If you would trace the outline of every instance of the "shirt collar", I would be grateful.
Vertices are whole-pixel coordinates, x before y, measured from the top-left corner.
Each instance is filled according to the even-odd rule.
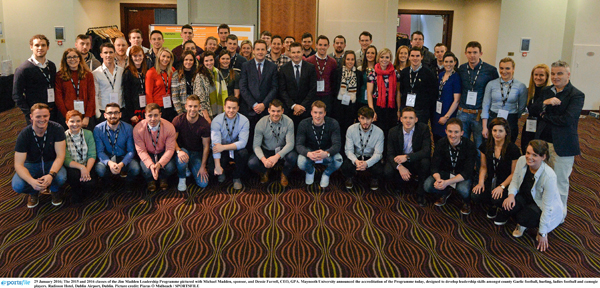
[[[422,67],[422,62],[416,70],[413,70],[412,65],[410,68],[411,70],[409,71],[414,72],[418,72]]]
[[[402,127],[402,130],[405,136],[409,136],[410,135],[414,132],[415,128],[414,126],[413,126],[410,131],[406,132],[407,131],[403,128],[405,127]]]
[[[327,53],[324,58],[319,57],[318,53],[317,53],[315,54],[316,58],[323,60],[326,60],[328,56]]]
[[[46,58],[44,63],[43,64],[38,61],[37,60],[34,56],[33,54],[30,58],[29,58],[31,62],[35,65],[39,67],[44,68],[46,67],[48,63],[48,59]]]
[[[498,78],[500,79],[500,83],[503,84],[509,84],[513,82],[514,78],[508,81],[505,81],[501,79],[503,78]]]
[[[151,131],[156,132],[160,129],[160,121],[159,124],[157,126],[153,127],[150,126],[149,121],[147,125],[147,126]]]
[[[293,66],[294,66],[295,69],[296,64],[297,66],[298,64],[300,69],[302,65],[302,61],[304,60],[299,60],[301,61],[297,64],[292,61],[291,61]]]
[[[255,59],[256,65],[260,64],[263,65],[266,59],[266,56],[264,60],[263,58],[263,61],[260,61],[259,63],[259,61]]]
[[[104,64],[106,63],[102,63],[102,69],[107,72],[110,73],[110,71],[106,65]],[[114,73],[111,74],[115,74],[119,68],[119,66],[115,64]]]

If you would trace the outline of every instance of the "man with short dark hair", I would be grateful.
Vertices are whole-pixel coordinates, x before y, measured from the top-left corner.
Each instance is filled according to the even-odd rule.
[[[334,50],[333,52],[329,54],[329,56],[335,59],[339,68],[341,66],[343,65],[343,61],[344,53],[346,45],[346,40],[344,36],[343,35],[339,35],[334,38]]]
[[[451,118],[446,125],[446,131],[447,137],[441,139],[436,143],[432,159],[431,174],[424,183],[424,190],[429,193],[434,193],[441,198],[434,204],[440,207],[445,205],[448,198],[451,194],[450,187],[454,188],[461,196],[463,203],[460,213],[468,216],[471,212],[470,197],[472,180],[475,163],[477,159],[477,149],[472,141],[467,138],[463,137],[462,122],[456,118]]]
[[[224,108],[224,112],[216,116],[211,123],[211,136],[214,165],[214,174],[218,176],[218,181],[221,183],[225,181],[225,176],[223,166],[229,166],[230,161],[235,161],[235,169],[232,174],[233,178],[233,188],[240,191],[243,187],[241,178],[244,174],[248,163],[248,152],[246,148],[249,136],[249,119],[239,113],[239,100],[234,96],[230,96],[225,99]]]
[[[92,71],[101,65],[100,61],[97,59],[95,57],[90,51],[92,48],[91,35],[79,34],[76,38],[75,47],[83,56],[85,61],[89,68],[91,72]]]
[[[434,54],[436,61],[431,61],[430,66],[429,65],[430,70],[434,72],[437,77],[441,72],[445,71],[445,69],[443,63],[444,54],[448,51],[447,47],[442,43],[437,43],[435,47],[434,48]]]
[[[417,123],[418,119],[413,107],[407,107],[402,110],[401,119],[401,124],[394,127],[388,132],[387,147],[387,163],[385,169],[385,175],[386,179],[398,179],[392,181],[402,183],[415,179],[414,175],[418,176],[417,202],[421,207],[426,205],[423,186],[425,179],[429,176],[430,168],[431,138],[430,130],[428,125],[421,122]]]
[[[328,187],[331,174],[341,167],[343,159],[339,152],[341,148],[341,139],[340,128],[337,120],[326,116],[326,105],[322,101],[318,100],[311,104],[311,114],[312,118],[308,118],[301,121],[299,125],[296,137],[296,150],[298,153],[298,167],[306,173],[305,181],[306,185],[314,184],[315,164],[322,164],[326,166],[320,182],[320,187],[324,188]]]
[[[250,158],[248,165],[250,169],[260,174],[260,182],[264,184],[269,181],[269,171],[279,162],[283,162],[283,170],[281,174],[280,184],[284,187],[289,185],[288,177],[293,169],[296,165],[298,155],[294,148],[295,141],[294,136],[294,126],[293,122],[288,116],[284,115],[284,110],[282,102],[277,99],[270,102],[268,111],[269,115],[263,117],[256,125],[253,142],[253,149],[254,153]]]
[[[266,54],[266,59],[276,64],[278,68],[278,70],[285,64],[291,61],[289,57],[282,53],[283,48],[282,44],[282,40],[281,36],[277,35],[274,35],[270,41],[271,45],[270,53]]]
[[[266,50],[270,51],[271,47],[272,35],[273,37],[272,33],[266,30],[260,33],[260,39],[264,40],[266,42],[268,49]]]
[[[434,54],[429,51],[427,47],[424,46],[424,34],[420,31],[414,31],[411,35],[411,48],[414,47],[421,48],[423,53],[422,52],[423,57],[422,61],[423,63],[426,67],[430,67],[432,62],[436,61]]]
[[[145,55],[149,50],[148,48],[142,46],[143,38],[141,30],[136,28],[137,29],[134,29],[130,30],[128,35],[130,44],[131,44],[128,48],[126,52],[127,57],[132,46],[137,46],[141,47]]]
[[[99,121],[95,123],[105,121],[103,117],[104,109],[108,103],[117,103],[121,107],[125,107],[122,95],[122,75],[125,70],[121,67],[116,65],[114,55],[115,49],[113,45],[109,43],[105,43],[101,45],[100,50],[101,56],[103,60],[103,64],[92,72],[94,77],[95,89],[96,116]]]
[[[185,42],[191,40],[193,41],[194,34],[192,25],[187,24],[182,26],[180,35],[182,39],[182,44],[172,49],[172,52],[175,58],[175,61],[180,61],[182,62],[181,56],[183,52],[185,47],[184,46]],[[196,56],[197,56],[201,55],[204,51],[203,49],[198,46],[196,46]]]
[[[29,194],[26,207],[31,208],[35,207],[39,204],[38,196],[40,192],[44,192],[49,190],[52,197],[52,204],[56,206],[62,204],[62,200],[59,194],[59,188],[63,185],[67,178],[66,170],[63,166],[63,162],[66,154],[66,138],[63,128],[57,123],[50,120],[50,110],[47,104],[37,103],[30,108],[31,113],[30,116],[32,123],[20,132],[17,138],[15,146],[14,164],[15,174],[12,179],[12,187],[15,192]]]
[[[438,79],[422,62],[422,49],[414,47],[409,50],[409,59],[410,65],[409,69],[403,69],[400,73],[400,75],[401,108],[408,107],[414,107],[418,120],[426,124],[430,121],[431,112],[434,108],[435,102],[437,98]]]
[[[230,27],[226,24],[220,24],[217,29],[217,31],[219,39],[219,43],[216,52],[215,50],[215,55],[219,55],[220,53],[223,49],[227,49],[227,41],[228,37],[231,33],[231,31]],[[239,53],[239,46],[235,52]]]
[[[197,185],[202,188],[208,186],[209,176],[207,168],[208,159],[209,159],[211,129],[210,125],[204,117],[200,117],[199,108],[200,110],[200,98],[196,95],[191,95],[185,100],[186,112],[177,116],[173,121],[173,125],[176,130],[176,136],[177,140],[175,146],[178,175],[179,179],[178,188],[179,191],[186,191],[187,187],[186,180],[186,172],[190,171]]]
[[[301,40],[301,41],[303,52],[303,58],[307,58],[315,54],[316,54],[316,50],[312,48],[313,41],[313,37],[311,33],[307,32],[306,32],[302,35]]]
[[[154,67],[154,64],[156,60],[156,55],[161,48],[163,47],[164,41],[164,37],[162,32],[157,30],[153,30],[150,34],[150,37],[151,49],[145,54],[147,58],[147,67],[149,68]]]
[[[295,42],[296,42],[294,37],[292,36],[286,36],[283,40],[283,46],[285,51],[284,54],[289,57],[291,58],[290,51],[290,45]]]
[[[372,35],[369,31],[364,31],[359,35],[359,39],[360,49],[355,51],[356,57],[356,63],[357,67],[361,67],[365,54],[366,50],[372,43]]]
[[[279,75],[279,96],[286,106],[286,114],[293,120],[296,130],[301,120],[310,117],[310,111],[309,106],[315,101],[317,77],[315,66],[312,64],[302,60],[302,48],[300,43],[295,42],[290,45],[291,62],[281,67]]]
[[[371,173],[370,189],[374,191],[379,189],[379,178],[383,175],[384,167],[380,160],[382,159],[384,148],[384,134],[380,127],[372,124],[374,116],[374,110],[367,106],[363,106],[358,111],[358,117],[359,123],[354,124],[349,127],[346,133],[345,150],[346,157],[343,162],[341,169],[342,174],[346,177],[345,185],[347,189],[353,189],[353,178],[358,172],[367,171]]]
[[[37,103],[43,103],[48,105],[50,113],[50,120],[57,121],[57,111],[55,103],[55,96],[54,91],[55,83],[56,67],[54,63],[45,57],[49,49],[49,40],[43,35],[39,34],[33,36],[30,40],[30,49],[33,53],[31,57],[20,65],[15,71],[13,82],[13,86],[12,97],[14,101],[24,114],[27,125],[31,124],[30,107]]]
[[[126,179],[128,184],[126,188],[128,190],[133,189],[132,184],[136,177],[140,172],[140,166],[138,162],[135,158],[136,154],[133,136],[133,127],[128,123],[121,121],[121,111],[120,106],[116,103],[108,103],[105,108],[104,116],[106,120],[95,127],[93,132],[96,145],[96,149],[98,160],[95,165],[95,170],[100,179],[112,175],[127,175]]]
[[[227,36],[226,44],[227,50],[228,51],[231,58],[229,67],[239,70],[237,71],[241,71],[243,64],[248,61],[246,58],[241,56],[238,52],[239,51],[238,38],[235,34],[231,34]]]
[[[176,131],[173,125],[168,121],[161,117],[161,107],[154,103],[149,103],[145,108],[145,119],[141,120],[134,128],[133,135],[135,146],[141,162],[142,173],[147,182],[147,189],[150,193],[156,191],[156,180],[160,180],[160,189],[165,192],[168,188],[167,178],[176,172],[176,159],[173,157],[176,144]]]
[[[337,63],[335,59],[328,57],[326,53],[329,47],[329,40],[325,35],[320,35],[317,39],[317,53],[314,55],[307,58],[306,61],[314,65],[317,73],[317,86],[316,99],[323,101],[327,107],[327,112],[330,113],[333,106],[333,100],[334,96],[332,95],[334,91],[339,84],[339,80],[336,76]]]
[[[461,79],[462,91],[456,118],[460,119],[463,124],[463,128],[466,138],[470,138],[472,134],[475,145],[479,147],[483,141],[482,132],[482,127],[481,114],[483,101],[485,92],[485,88],[490,81],[499,78],[499,75],[496,67],[484,62],[480,59],[482,55],[481,44],[476,41],[472,41],[466,44],[465,53],[468,62],[463,64],[457,69]]]

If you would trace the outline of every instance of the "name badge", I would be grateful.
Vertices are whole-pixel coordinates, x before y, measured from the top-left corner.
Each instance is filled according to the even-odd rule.
[[[323,160],[319,160],[315,161],[315,164],[322,164],[323,162]]]
[[[342,105],[349,105],[351,100],[351,99],[350,95],[346,94],[343,94],[342,99]]]
[[[78,100],[74,100],[74,109],[78,111],[82,114],[85,114],[84,103],[83,101]]]
[[[139,104],[140,108],[144,108],[146,105],[146,96],[144,95],[140,95],[139,98]]]
[[[416,96],[416,94],[407,94],[406,106],[413,107],[415,106]]]
[[[55,98],[54,89],[52,88],[48,88],[47,91],[48,99],[48,103],[52,103],[55,102]]]
[[[282,148],[280,147],[276,147],[274,151],[275,151],[276,154],[280,152]]]
[[[449,186],[455,189],[456,189],[456,183],[452,183],[454,184],[450,184]],[[451,179],[455,177],[457,175],[455,175],[451,173],[450,176],[449,180],[450,179]]]
[[[117,163],[117,161],[116,158],[117,160],[116,156],[112,156],[110,159],[110,161]],[[113,153],[115,152],[114,150]]]
[[[366,89],[364,95],[364,100],[367,101],[368,101],[368,92]]]
[[[536,132],[537,120],[536,118],[526,119],[526,132]]]
[[[468,105],[476,105],[477,101],[477,92],[475,91],[468,91],[466,103]]]
[[[109,97],[110,103],[114,103],[121,104],[118,101],[118,93],[116,93],[112,92],[114,93],[109,93]]]
[[[438,114],[442,114],[442,103],[441,101],[437,101],[436,104],[436,113]]]
[[[499,118],[503,118],[507,120],[508,120],[508,116],[509,112],[508,110],[500,109],[498,112],[498,116]]]
[[[229,150],[229,155],[230,159],[234,159],[234,151],[233,150]]]
[[[317,83],[317,92],[324,92],[325,88],[325,81],[323,80],[318,80]]]
[[[171,98],[170,95],[167,95],[163,97],[163,107],[166,108],[171,108],[172,106]]]

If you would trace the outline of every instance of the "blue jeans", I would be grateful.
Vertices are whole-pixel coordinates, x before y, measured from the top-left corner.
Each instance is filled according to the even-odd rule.
[[[45,162],[42,168],[42,162],[32,163],[24,163],[24,167],[28,170],[31,176],[35,179],[39,178],[49,173],[54,161],[50,162]],[[34,190],[32,186],[21,178],[16,172],[12,180],[12,187],[15,192],[20,193],[33,194],[37,194],[39,191]],[[53,180],[49,188],[51,192],[57,192],[61,186],[65,183],[67,179],[67,175],[65,167],[61,167],[56,176]]]
[[[481,120],[477,121],[477,114],[466,113],[462,111],[458,110],[456,118],[460,119],[463,123],[463,127],[464,135],[463,137],[470,139],[471,133],[473,133],[473,140],[476,147],[480,147],[483,140],[482,133],[482,124]]]
[[[280,158],[278,162],[283,162],[283,168],[282,172],[286,177],[289,176],[294,167],[297,163],[298,155],[296,151],[292,150],[286,154],[283,158]],[[266,173],[267,171],[262,161],[253,153],[248,162],[248,167],[253,171],[260,173]],[[274,150],[268,150],[264,149],[263,153],[266,158],[273,156],[276,154]]]
[[[464,202],[470,203],[471,186],[472,180],[464,180],[456,184],[456,190],[460,195]],[[426,180],[424,184],[424,188],[425,192],[439,194],[440,197],[444,195],[449,192],[449,186],[443,190],[439,190],[434,187],[435,180],[433,176],[429,176]],[[441,179],[449,179],[448,174],[447,176],[441,175]]]
[[[327,167],[324,172],[325,175],[329,176],[338,169],[340,168],[343,163],[343,159],[340,153],[336,153],[332,158],[331,156],[324,159],[322,164]],[[299,168],[309,174],[313,174],[315,171],[314,165],[316,163],[303,155],[298,155],[297,163]]]
[[[177,170],[176,163],[176,159],[174,158],[178,158],[174,155],[170,160],[167,165],[162,168],[159,173],[159,179],[165,179],[169,176],[174,174]],[[140,165],[142,172],[143,177],[148,181],[154,181],[151,170],[147,167],[146,166],[143,161],[140,161]],[[157,155],[159,161],[164,153],[164,152]],[[153,155],[151,153],[151,159],[155,164]]]
[[[136,176],[140,174],[141,167],[136,159],[132,159],[131,162],[123,167],[122,170],[127,173],[126,181],[130,182],[134,181]],[[112,174],[109,167],[98,160],[95,165],[95,169],[97,174],[99,178],[103,178]],[[117,163],[120,163],[124,157],[120,156],[115,159]]]
[[[186,171],[189,166],[191,168],[191,172],[196,183],[199,187],[204,188],[208,185],[208,179],[204,182],[198,173],[202,165],[202,152],[196,151],[189,151],[185,148],[181,148],[182,151],[189,155],[189,159],[187,163],[182,163],[177,155],[174,155],[173,158],[176,158],[176,162],[178,174],[178,178],[186,178]],[[208,165],[206,165],[206,169],[208,172]]]

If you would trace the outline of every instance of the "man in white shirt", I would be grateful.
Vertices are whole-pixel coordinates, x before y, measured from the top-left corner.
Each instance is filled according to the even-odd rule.
[[[114,53],[115,53],[115,47],[110,43],[103,43],[100,48],[100,53],[103,60],[103,64],[92,72],[93,72],[96,95],[95,101],[96,105],[96,116],[98,120],[96,123],[102,122],[106,120],[103,116],[104,112],[103,108],[110,103],[117,103],[122,107],[124,107],[124,103],[122,95],[122,76],[124,69],[116,65]]]

